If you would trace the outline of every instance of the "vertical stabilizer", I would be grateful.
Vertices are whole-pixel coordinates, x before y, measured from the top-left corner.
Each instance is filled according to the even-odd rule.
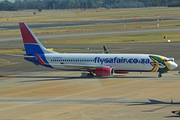
[[[48,50],[45,48],[43,46],[32,32],[26,24],[27,23],[19,23],[19,26],[20,28],[23,41],[26,52],[26,54],[31,55],[37,53],[37,54],[52,53],[53,51]]]

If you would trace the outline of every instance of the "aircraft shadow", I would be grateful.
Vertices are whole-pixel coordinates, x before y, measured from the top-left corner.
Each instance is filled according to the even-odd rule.
[[[165,118],[178,118],[178,120],[180,116],[176,115],[173,116],[173,115],[169,116],[165,116]]]
[[[158,77],[154,77],[138,76],[125,76],[125,75],[111,76],[107,77],[109,76],[102,77],[104,76],[95,76],[91,78],[89,78],[82,76],[76,76],[78,77],[70,76],[71,77],[67,76],[32,76],[34,75],[29,76],[23,75],[19,75],[21,76],[15,76],[15,78],[34,78],[36,79],[40,78],[43,80],[34,80],[20,81],[23,82],[28,82],[43,81],[53,81],[64,80],[83,79],[103,79],[116,78],[120,78],[118,79],[123,78],[128,78],[126,79],[131,78],[156,78]],[[8,77],[5,75],[0,75],[0,77]]]
[[[100,101],[107,104],[110,103],[111,104],[115,103],[113,104],[124,104],[126,106],[130,106],[145,105],[156,105],[160,106],[160,107],[153,109],[146,110],[142,110],[142,112],[152,112],[166,108],[171,106],[172,105],[180,105],[180,102],[172,102],[174,103],[169,102],[165,102],[157,100],[151,99],[147,99],[150,101],[148,102],[132,102],[118,101],[121,99],[117,98],[111,98],[111,100],[107,100],[107,97],[106,100],[98,100]],[[174,117],[173,115],[172,117]]]
[[[99,76],[93,75],[95,76],[91,78],[93,79],[94,78],[156,78],[158,77],[150,76],[131,76],[121,75],[107,76]],[[66,78],[64,77],[71,78],[81,78],[79,79],[84,78],[88,78],[84,76],[71,77],[65,76],[36,76],[30,75],[32,76],[19,75],[21,76],[16,76],[14,77],[25,78],[60,78],[61,77]],[[0,75],[0,77],[7,77],[7,75]],[[89,77],[88,79],[90,79]]]
[[[22,76],[17,76],[14,78],[36,78],[34,79],[38,78],[37,79],[41,78],[43,80],[33,80],[19,81],[22,82],[33,82],[38,81],[36,82],[43,81],[54,81],[65,80],[82,79],[82,80],[85,79],[107,79],[111,77],[104,77],[94,76],[93,78],[89,78],[80,76],[75,77],[71,76],[70,77],[66,76],[26,76],[20,75]],[[4,77],[2,76],[0,76],[0,77]]]
[[[96,76],[95,74],[95,76],[91,78],[87,78],[86,76],[74,76],[76,77],[72,76],[37,76],[29,75],[31,76],[27,75],[28,76],[24,75],[19,75],[21,76],[13,76],[16,78],[42,78],[42,80],[32,80],[20,81],[23,82],[28,82],[43,81],[51,81],[66,80],[85,79],[106,79],[113,78],[117,78],[121,79],[121,78],[125,79],[128,78],[126,79],[131,78],[156,78],[158,77],[140,76],[129,76],[123,75],[107,76]],[[6,77],[9,75],[0,75],[0,77]]]
[[[75,79],[73,80],[78,79],[85,79],[82,77],[74,77],[60,76],[18,76],[15,78],[33,78],[37,79],[35,78],[39,79],[39,78],[42,80],[31,80],[19,81],[22,82],[34,82],[47,81],[54,81],[67,80],[71,80]]]
[[[128,105],[128,106],[141,105],[147,105],[160,104],[170,105],[174,105],[177,104],[175,105],[179,104],[180,106],[180,102],[172,102],[174,103],[169,102],[165,102],[157,100],[151,99],[147,99],[150,101],[148,102],[131,102],[133,103]]]
[[[130,76],[120,75],[116,75],[112,77],[108,77],[111,78],[157,78],[159,77],[149,76]]]

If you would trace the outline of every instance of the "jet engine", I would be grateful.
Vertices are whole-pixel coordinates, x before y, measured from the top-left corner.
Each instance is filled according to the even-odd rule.
[[[95,73],[97,76],[112,76],[114,73],[114,69],[110,67],[98,67],[100,68],[96,68]]]

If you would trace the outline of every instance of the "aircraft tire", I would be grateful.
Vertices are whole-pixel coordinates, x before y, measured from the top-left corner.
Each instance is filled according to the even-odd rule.
[[[162,74],[159,73],[158,76],[160,79],[162,76]]]
[[[89,78],[92,78],[94,75],[91,73],[87,74],[88,79]]]

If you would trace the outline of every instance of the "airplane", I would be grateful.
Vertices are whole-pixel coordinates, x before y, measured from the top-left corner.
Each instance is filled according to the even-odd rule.
[[[158,76],[162,78],[162,73],[166,73],[170,70],[174,69],[178,66],[173,60],[163,56],[151,54],[110,54],[98,53],[100,54],[94,53],[60,53],[46,49],[40,42],[25,23],[19,23],[19,25],[26,53],[24,56],[24,59],[33,63],[37,65],[41,65],[47,67],[55,69],[71,71],[84,71],[88,72],[87,77],[90,78],[94,76],[94,74],[97,76],[113,76],[115,72],[116,73],[138,72],[159,72]]]

